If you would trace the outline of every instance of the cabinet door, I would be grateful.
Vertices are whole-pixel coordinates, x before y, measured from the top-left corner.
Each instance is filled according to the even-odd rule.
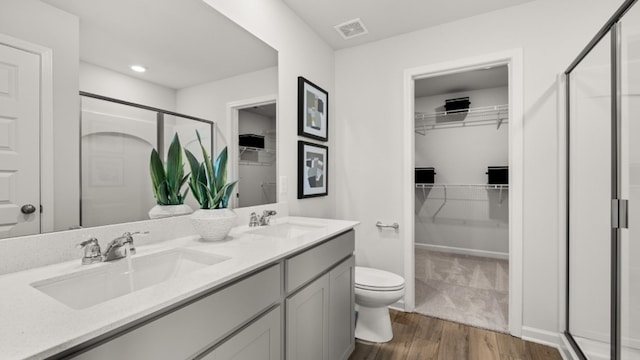
[[[354,313],[355,301],[355,289],[354,285],[355,275],[355,257],[353,255],[330,271],[329,276],[329,292],[330,296],[329,303],[329,349],[330,359],[335,360],[346,360],[355,348],[355,317]]]
[[[212,352],[200,359],[203,360],[278,360],[282,358],[281,347],[281,311],[279,306],[225,342]]]
[[[328,347],[329,320],[328,316],[329,302],[329,274],[327,273],[287,299],[286,304],[286,359],[291,360],[329,360]]]

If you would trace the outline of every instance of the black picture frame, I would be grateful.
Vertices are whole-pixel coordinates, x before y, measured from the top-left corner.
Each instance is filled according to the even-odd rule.
[[[328,141],[329,109],[329,97],[327,92],[310,81],[299,75],[298,80],[298,135],[305,137],[322,141]]]
[[[302,199],[306,198],[324,196],[328,196],[328,177],[329,151],[327,146],[303,141],[298,141],[298,199]]]

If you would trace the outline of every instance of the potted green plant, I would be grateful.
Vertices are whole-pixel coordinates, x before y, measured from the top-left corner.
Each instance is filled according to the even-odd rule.
[[[205,241],[217,241],[225,239],[234,224],[237,216],[232,210],[228,209],[229,201],[237,181],[227,182],[227,176],[226,172],[228,155],[227,146],[222,150],[213,164],[203,144],[199,133],[196,129],[197,138],[202,152],[203,159],[200,163],[190,150],[185,151],[191,170],[189,186],[194,197],[200,205],[200,209],[194,212],[191,217],[193,223],[196,230]]]
[[[184,169],[182,157],[182,149],[178,135],[175,134],[168,150],[166,164],[163,163],[156,149],[152,150],[150,158],[150,172],[152,183],[153,192],[157,205],[152,208],[149,212],[149,218],[154,219],[189,214],[194,210],[183,202],[190,188],[188,188],[182,192],[182,189],[190,175],[184,175]]]

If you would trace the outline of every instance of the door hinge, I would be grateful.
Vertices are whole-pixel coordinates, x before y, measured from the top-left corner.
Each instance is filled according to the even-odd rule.
[[[612,218],[612,228],[619,229],[624,229],[628,228],[628,200],[622,199],[612,199],[612,212],[611,210]]]

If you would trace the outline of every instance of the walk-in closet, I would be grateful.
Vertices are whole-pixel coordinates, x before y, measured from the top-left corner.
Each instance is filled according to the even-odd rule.
[[[238,173],[238,207],[244,207],[273,203],[277,203],[276,192],[276,176],[277,172],[276,161],[276,103],[267,104],[240,109],[238,113],[239,152]]]
[[[504,332],[508,332],[509,280],[509,130],[509,103],[508,68],[504,65],[415,80],[415,279],[416,311],[423,314],[470,325]]]

